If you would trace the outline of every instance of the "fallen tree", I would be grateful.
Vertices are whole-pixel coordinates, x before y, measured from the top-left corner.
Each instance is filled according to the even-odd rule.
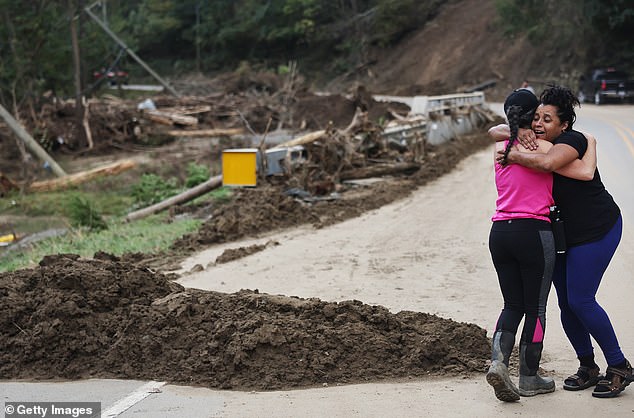
[[[198,185],[191,189],[151,206],[130,213],[126,216],[125,220],[129,222],[135,220],[148,216],[161,211],[169,207],[189,201],[210,191],[221,186],[222,184],[222,176],[218,175],[209,179],[205,182]]]
[[[124,160],[90,170],[69,175],[56,179],[45,181],[34,182],[28,187],[29,191],[34,191],[38,192],[58,190],[83,183],[98,177],[109,175],[115,175],[132,168],[136,166],[136,162],[133,160]]]

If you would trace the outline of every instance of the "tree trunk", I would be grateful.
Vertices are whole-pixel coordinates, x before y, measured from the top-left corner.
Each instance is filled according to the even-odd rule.
[[[92,147],[91,136],[85,131],[86,125],[84,118],[84,102],[82,98],[81,71],[80,49],[79,46],[77,24],[77,9],[74,0],[68,0],[67,6],[68,14],[70,21],[70,28],[73,57],[74,78],[75,98],[75,132],[80,139],[80,143],[86,145],[90,150]]]
[[[187,202],[212,190],[222,186],[222,175],[218,175],[180,194],[167,199],[154,205],[129,213],[124,220],[131,221],[145,217],[153,214],[175,205]]]

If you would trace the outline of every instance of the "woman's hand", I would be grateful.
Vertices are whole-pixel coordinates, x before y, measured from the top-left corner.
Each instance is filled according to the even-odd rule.
[[[504,158],[505,151],[504,149],[497,151],[496,160],[497,163],[504,166],[513,162],[512,160],[517,151],[512,147],[507,156],[506,161]]]
[[[519,143],[527,149],[533,151],[538,149],[538,143],[535,134],[532,129],[520,128],[518,131],[517,139]]]

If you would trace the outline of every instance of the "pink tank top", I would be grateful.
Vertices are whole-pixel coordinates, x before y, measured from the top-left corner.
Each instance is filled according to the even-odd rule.
[[[551,173],[542,172],[524,167],[518,164],[510,164],[505,167],[495,162],[495,181],[498,193],[498,197],[496,201],[496,211],[491,220],[495,221],[525,218],[544,220],[550,222],[549,215],[550,208],[554,203],[552,193],[553,177]]]

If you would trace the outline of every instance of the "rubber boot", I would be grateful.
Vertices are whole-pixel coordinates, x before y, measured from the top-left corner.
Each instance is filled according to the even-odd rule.
[[[541,377],[538,373],[539,364],[543,347],[543,343],[529,343],[521,342],[520,347],[520,355],[519,359],[520,363],[519,394],[526,397],[541,394],[550,393],[555,390],[555,383],[553,379],[549,377]]]
[[[511,380],[509,375],[508,368],[510,356],[515,342],[515,336],[512,332],[498,330],[494,334],[492,342],[492,362],[486,377],[487,382],[494,388],[496,398],[502,401],[509,402],[520,400],[520,393],[518,389]]]

